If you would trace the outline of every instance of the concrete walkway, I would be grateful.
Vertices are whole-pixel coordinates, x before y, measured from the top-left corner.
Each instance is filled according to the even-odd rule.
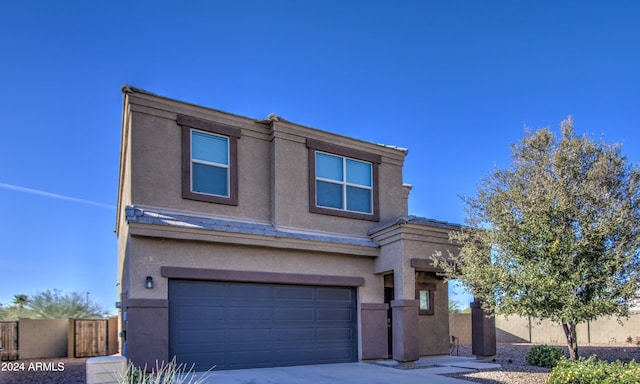
[[[387,384],[392,383],[415,384],[465,384],[470,382],[446,377],[440,375],[449,373],[468,372],[484,369],[499,368],[499,364],[486,363],[476,359],[444,356],[423,358],[416,362],[414,369],[400,369],[395,361],[384,361],[376,363],[351,363],[295,366],[291,367],[264,368],[221,371],[214,371],[204,375],[204,383],[209,384],[297,384],[301,383],[322,384]]]

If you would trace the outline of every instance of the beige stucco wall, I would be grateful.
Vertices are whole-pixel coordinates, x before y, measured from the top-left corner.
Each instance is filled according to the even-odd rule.
[[[560,325],[547,320],[541,321],[532,319],[530,323],[528,317],[514,316],[497,316],[495,320],[497,343],[526,343],[531,342],[535,344],[565,344],[565,337]],[[579,324],[577,330],[579,344],[627,344],[629,337],[635,346],[640,340],[640,313],[632,313],[628,319],[622,319],[620,323],[616,318],[603,317],[592,321]],[[471,344],[471,314],[451,314],[450,319],[451,335],[459,336],[462,344]]]
[[[68,319],[30,319],[22,318],[19,322],[19,355],[21,359],[40,358],[55,358],[67,356],[68,336]]]
[[[448,233],[450,229],[407,223],[400,223],[379,231],[373,235],[373,239],[381,245],[380,256],[373,261],[373,268],[376,273],[394,272],[394,289],[395,299],[415,300],[416,280],[415,276],[417,268],[412,265],[412,260],[430,261],[430,257],[438,250],[445,255],[458,252],[458,248],[449,242]],[[418,322],[419,351],[421,355],[449,354],[449,341],[448,285],[444,280],[437,278],[434,273],[427,283],[435,284],[436,289],[434,293],[434,315],[419,315]]]
[[[373,234],[373,239],[381,245],[380,256],[373,261],[373,269],[375,273],[381,273],[394,272],[395,294],[396,299],[414,299],[415,292],[415,269],[411,264],[412,259],[424,260],[431,265],[431,257],[437,250],[446,256],[450,252],[455,255],[459,251],[457,247],[449,241],[448,236],[449,229],[406,223],[400,223]]]
[[[132,249],[130,230],[123,213],[126,205],[133,205],[202,216],[207,216],[274,224],[278,229],[296,230],[368,238],[368,231],[379,223],[309,212],[309,156],[306,140],[310,138],[382,156],[378,181],[380,222],[406,214],[406,192],[402,183],[402,168],[405,152],[282,121],[270,124],[239,116],[143,93],[125,93],[117,228],[119,247],[118,255],[120,290],[130,297],[145,297],[151,293],[140,291],[140,278],[147,275],[139,265],[128,267],[129,255],[138,251]],[[175,120],[178,113],[206,120],[219,122],[239,128],[242,133],[238,143],[238,206],[232,206],[182,199],[181,140],[181,128]],[[315,263],[309,256],[288,264],[278,256],[281,267],[296,273],[314,272]],[[333,258],[319,271],[342,274],[344,254]],[[203,268],[211,265],[215,268],[238,268],[238,263],[220,260],[223,264],[195,261],[190,265]],[[371,273],[371,262],[355,258],[359,271],[358,275]],[[157,256],[150,253],[146,262],[152,263]],[[192,253],[190,247],[181,251],[182,255]],[[144,263],[137,255],[134,263]],[[327,259],[326,254],[315,259]],[[174,255],[165,257],[168,263]],[[162,285],[156,274],[150,273]],[[245,239],[250,244],[256,239]],[[177,257],[172,263],[182,259]],[[245,260],[252,263],[256,260]]]
[[[318,252],[263,248],[229,244],[217,244],[213,247],[210,243],[154,238],[132,237],[130,243],[131,251],[136,254],[135,260],[131,260],[130,269],[129,294],[131,298],[168,299],[168,280],[160,275],[160,268],[164,266],[211,269],[222,269],[242,271],[251,271],[361,277],[365,279],[365,284],[359,290],[359,302],[383,302],[383,277],[371,274],[371,258],[361,256],[349,257]],[[154,281],[154,289],[145,289],[144,284],[146,276],[152,276]]]
[[[449,313],[449,330],[450,336],[454,336],[458,338],[459,345],[472,345],[472,333],[471,318],[471,314],[461,313]]]
[[[131,174],[123,180],[129,184],[132,179],[137,182],[124,188],[131,187],[131,200],[121,199],[128,204],[223,217],[273,223],[282,228],[306,229],[329,233],[348,234],[365,237],[375,222],[345,218],[309,212],[309,163],[306,139],[310,138],[340,145],[344,147],[381,155],[382,163],[379,167],[379,197],[380,217],[382,222],[407,213],[402,184],[402,168],[405,154],[401,151],[285,122],[275,122],[271,125],[251,119],[143,94],[127,95],[130,106],[130,160]],[[238,206],[230,206],[183,199],[181,191],[181,128],[176,121],[177,114],[184,114],[210,121],[217,121],[241,129],[242,135],[238,142]]]
[[[436,285],[436,290],[434,293],[434,315],[419,315],[419,337],[420,355],[432,355],[449,354],[449,323],[448,300],[448,286],[439,279],[434,278],[429,281]]]

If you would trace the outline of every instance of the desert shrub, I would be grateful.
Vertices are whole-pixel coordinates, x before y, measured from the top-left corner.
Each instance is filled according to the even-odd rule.
[[[174,358],[169,364],[164,362],[160,363],[156,362],[156,368],[152,369],[151,373],[147,373],[146,369],[141,369],[129,362],[126,371],[120,374],[116,379],[118,384],[203,384],[206,376],[202,375],[198,379],[198,375],[193,371],[193,367],[187,370],[185,364],[178,364],[177,364]]]
[[[595,355],[588,359],[582,359],[573,361],[562,358],[553,369],[548,379],[547,384],[634,384],[640,382],[640,365],[634,361],[628,363],[624,363],[617,361],[612,363],[596,360]]]
[[[564,353],[561,348],[545,345],[537,345],[530,348],[526,356],[527,363],[531,365],[550,368],[554,367],[560,358],[564,357]]]

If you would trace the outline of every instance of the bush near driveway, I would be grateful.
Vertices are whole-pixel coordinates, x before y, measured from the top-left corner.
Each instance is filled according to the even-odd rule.
[[[576,361],[567,360],[563,357],[553,369],[548,379],[547,384],[633,384],[640,383],[640,364],[632,360],[630,363],[624,363],[619,360],[611,363],[596,359],[596,355],[586,359],[580,359]]]
[[[528,364],[541,367],[545,367],[550,368],[554,367],[561,358],[565,356],[565,355],[562,349],[557,347],[545,345],[537,345],[530,348],[527,354],[525,359]]]

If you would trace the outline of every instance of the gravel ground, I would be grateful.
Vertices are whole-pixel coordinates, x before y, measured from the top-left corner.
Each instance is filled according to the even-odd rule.
[[[84,384],[86,380],[86,359],[74,359],[62,358],[60,359],[42,359],[20,360],[9,362],[1,361],[0,366],[0,384]],[[499,369],[480,371],[463,374],[447,375],[472,382],[486,384],[544,384],[549,375],[550,369],[529,366],[525,361],[525,357],[532,344],[498,344],[495,360],[503,366]],[[581,356],[588,357],[594,354],[601,359],[611,361],[619,360],[624,361],[629,361],[633,359],[640,362],[640,348],[630,345],[612,345],[594,346],[579,346],[579,352]],[[470,346],[460,346],[458,355],[472,357]]]
[[[526,363],[525,357],[532,344],[498,344],[495,358],[496,362],[502,365],[500,369],[481,371],[463,374],[448,375],[448,376],[466,380],[477,383],[490,384],[506,383],[513,384],[545,384],[551,370],[545,368],[530,366]],[[579,346],[579,356],[588,357],[595,354],[600,359],[610,361],[620,360],[625,361],[635,360],[640,362],[640,348],[632,345],[591,345],[587,346]],[[460,346],[460,356],[471,356],[471,346]],[[568,352],[566,347],[561,346],[564,350],[568,357]]]
[[[5,384],[82,384],[86,383],[86,358],[60,358],[56,359],[28,359],[12,361],[4,361],[0,362],[0,383]]]

